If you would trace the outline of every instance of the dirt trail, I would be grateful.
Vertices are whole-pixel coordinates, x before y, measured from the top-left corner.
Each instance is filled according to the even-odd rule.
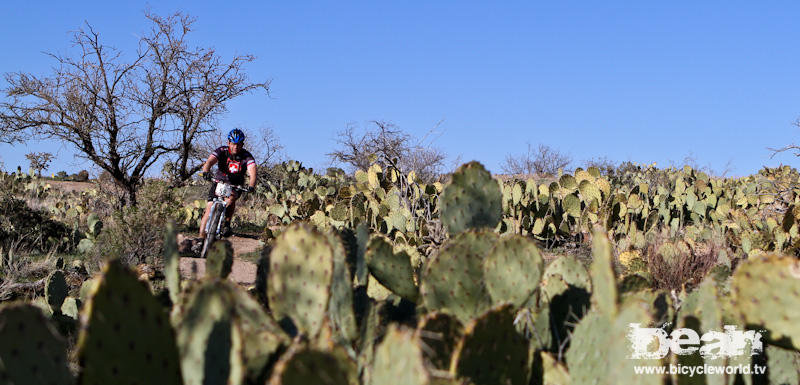
[[[253,285],[255,281],[257,269],[257,265],[251,262],[239,258],[241,255],[255,251],[259,248],[259,240],[235,235],[226,239],[232,243],[234,253],[234,257],[232,269],[229,279],[240,284],[247,285]],[[182,276],[186,278],[197,278],[202,277],[205,273],[205,260],[200,258],[192,257],[181,257],[180,262],[180,271]],[[181,234],[178,237],[178,245],[185,244],[187,237]],[[196,234],[187,234],[188,237],[196,237]]]

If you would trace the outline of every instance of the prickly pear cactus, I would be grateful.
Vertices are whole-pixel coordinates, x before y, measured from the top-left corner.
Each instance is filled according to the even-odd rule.
[[[53,314],[60,314],[63,303],[68,294],[68,287],[63,272],[60,270],[54,270],[47,278],[45,286],[45,294],[49,306]]]
[[[168,291],[173,304],[177,303],[181,291],[180,274],[179,268],[180,260],[177,243],[177,230],[173,221],[170,221],[167,225],[165,234],[163,250],[164,268],[164,272]]]
[[[497,238],[495,234],[486,230],[480,231],[471,230],[459,234],[449,240],[442,249],[428,264],[422,279],[421,294],[426,307],[431,310],[441,310],[453,314],[462,322],[468,322],[471,318],[488,310],[491,306],[491,298],[482,282],[483,270],[483,260],[495,243]]]
[[[403,251],[395,253],[390,240],[380,235],[376,235],[368,242],[365,258],[371,274],[384,286],[396,294],[413,302],[418,298],[418,290],[414,282],[414,275],[410,260],[410,256]]]
[[[632,302],[621,307],[616,315],[611,315],[596,309],[589,312],[577,325],[570,340],[571,344],[566,354],[566,360],[572,382],[576,384],[646,384],[659,385],[663,383],[663,377],[653,374],[635,374],[634,365],[661,366],[660,360],[630,359],[631,342],[628,338],[630,323],[639,323],[643,327],[648,327],[651,319],[644,306],[638,303]]]
[[[67,345],[40,309],[33,305],[18,303],[0,305],[0,364],[0,384],[71,384],[73,380],[67,367]]]
[[[205,263],[206,272],[206,276],[223,279],[227,278],[232,270],[233,260],[233,249],[229,240],[217,240],[212,244],[207,256]]]
[[[264,382],[259,379],[265,369],[281,348],[289,345],[290,339],[275,321],[265,311],[261,304],[239,286],[229,281],[224,281],[227,292],[231,295],[237,324],[245,342],[243,350],[248,379],[252,382]]]
[[[339,236],[332,229],[326,235],[329,242],[332,247],[334,258],[334,264],[331,288],[331,294],[329,308],[329,317],[341,334],[346,340],[353,341],[358,337],[358,332],[355,317],[353,305],[352,283],[349,266],[345,249]]]
[[[491,250],[485,260],[483,265],[484,279],[487,289],[495,304],[506,302],[512,303],[516,306],[520,306],[527,301],[533,292],[538,288],[544,268],[544,262],[534,242],[527,238],[519,235],[512,235],[500,239]]]
[[[267,295],[273,315],[278,319],[285,317],[291,318],[298,330],[310,336],[315,336],[319,330],[325,316],[330,297],[330,289],[333,272],[333,251],[326,237],[310,226],[302,224],[294,224],[285,230],[276,240],[270,256],[269,278],[267,284]]]
[[[770,345],[766,345],[766,350],[769,384],[800,384],[800,355],[797,351],[784,349]]]
[[[470,322],[464,329],[464,335],[456,347],[451,365],[450,372],[458,378],[467,379],[471,384],[480,385],[506,384],[513,385],[522,385],[527,383],[528,375],[528,342],[515,330],[514,323],[515,313],[511,304],[504,304],[493,308]]]
[[[268,383],[270,385],[305,385],[309,384],[332,385],[348,385],[348,368],[343,368],[338,357],[332,354],[295,345],[276,363]]]
[[[417,334],[419,339],[427,348],[422,351],[429,366],[439,370],[449,370],[452,355],[456,345],[463,335],[463,326],[456,318],[448,314],[436,312],[427,314],[420,322],[417,328]]]
[[[592,305],[605,314],[614,315],[617,310],[618,295],[617,294],[617,284],[613,267],[612,252],[612,248],[608,239],[602,231],[595,231],[593,237],[592,252],[593,250],[593,259],[590,269],[590,273],[592,280]]]
[[[791,341],[791,346],[784,346],[796,349],[800,349],[800,261],[793,257],[771,254],[751,257],[739,265],[733,275],[732,288],[735,308],[744,320],[749,324],[762,325],[770,331],[766,337],[776,342],[787,336]]]
[[[78,357],[83,367],[79,383],[86,384],[142,383],[182,384],[178,352],[175,342],[175,336],[166,313],[145,282],[137,280],[135,274],[116,259],[108,263],[94,288],[85,309],[85,321],[78,339]]]
[[[566,367],[555,359],[550,353],[540,351],[536,352],[532,352],[531,354],[536,356],[531,380],[530,383],[534,384],[553,385],[567,385],[571,384],[570,376]]]
[[[177,328],[177,340],[181,361],[181,368],[186,385],[221,384],[242,384],[246,373],[243,358],[242,334],[232,316],[232,299],[228,294],[224,281],[210,281],[191,291]]]
[[[369,384],[374,385],[425,385],[430,383],[430,379],[424,364],[422,351],[419,341],[411,330],[401,330],[391,325],[388,331],[380,345],[376,349],[370,376]]]
[[[446,226],[450,234],[458,233],[470,228],[494,228],[500,221],[502,217],[502,193],[497,181],[492,178],[490,173],[479,162],[473,161],[460,166],[452,175],[452,180],[444,189],[439,200],[442,223]]]
[[[547,299],[552,298],[567,289],[567,285],[585,289],[591,291],[591,281],[588,273],[585,267],[572,255],[564,255],[557,258],[550,263],[545,269],[542,279],[542,289]]]

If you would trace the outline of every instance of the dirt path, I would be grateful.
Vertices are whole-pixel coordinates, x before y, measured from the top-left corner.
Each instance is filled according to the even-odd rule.
[[[239,256],[256,251],[259,247],[259,240],[235,235],[226,239],[231,242],[234,252],[234,259],[231,273],[229,279],[240,284],[247,285],[253,285],[255,281],[257,269],[257,264],[239,258]],[[186,278],[197,278],[202,277],[205,273],[205,260],[200,258],[192,257],[182,257],[180,260],[180,267],[181,275]],[[178,236],[178,244],[185,244],[186,237],[182,234]],[[194,234],[189,234],[188,237],[194,237]]]

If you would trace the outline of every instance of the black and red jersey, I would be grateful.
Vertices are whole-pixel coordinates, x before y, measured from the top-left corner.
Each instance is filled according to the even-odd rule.
[[[244,184],[247,167],[251,164],[255,164],[255,159],[249,151],[242,149],[235,155],[230,153],[228,146],[219,146],[211,155],[217,158],[218,170],[216,174],[217,178],[234,185],[242,185]]]

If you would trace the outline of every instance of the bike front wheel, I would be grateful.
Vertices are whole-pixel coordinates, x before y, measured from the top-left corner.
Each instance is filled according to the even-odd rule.
[[[206,258],[209,249],[213,243],[217,238],[217,232],[219,225],[220,218],[223,211],[218,203],[212,206],[212,210],[207,221],[206,226],[206,235],[200,256],[200,258]]]

